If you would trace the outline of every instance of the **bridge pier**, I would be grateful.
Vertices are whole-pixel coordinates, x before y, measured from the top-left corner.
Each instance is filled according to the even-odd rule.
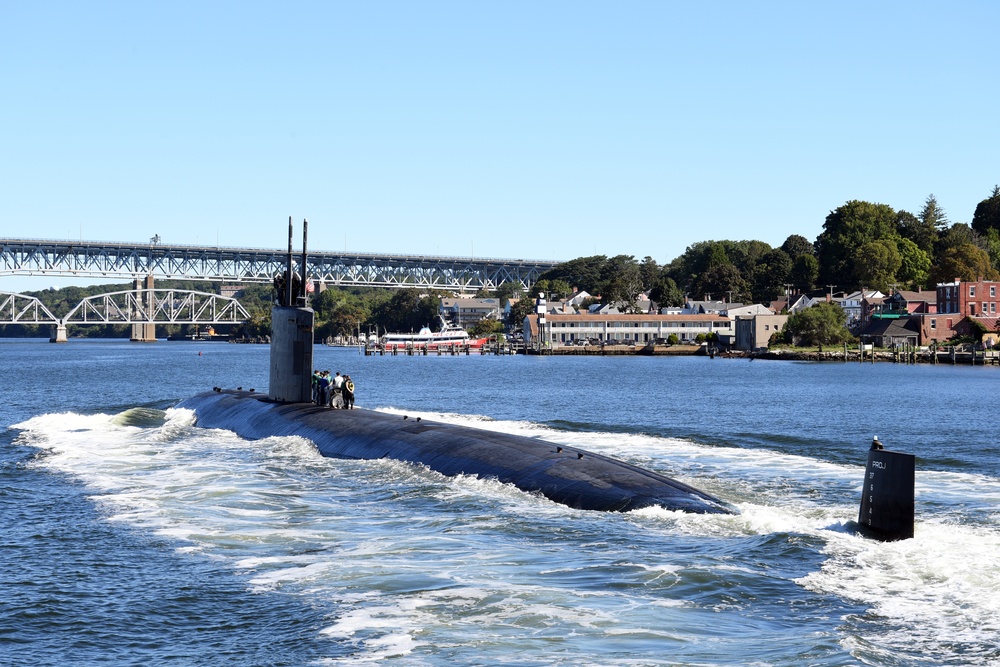
[[[133,342],[156,342],[155,323],[151,322],[140,322],[132,325],[132,334],[130,340]],[[154,277],[150,274],[144,278],[137,278],[134,282],[134,288],[138,294],[143,289],[151,290],[154,289]],[[146,305],[147,313],[153,313],[153,295],[150,291],[147,295],[148,302]]]
[[[50,343],[68,343],[66,323],[60,322],[52,327],[52,335],[50,338]]]
[[[155,327],[155,323],[137,323],[132,325],[132,334],[130,340],[133,342],[156,342]]]

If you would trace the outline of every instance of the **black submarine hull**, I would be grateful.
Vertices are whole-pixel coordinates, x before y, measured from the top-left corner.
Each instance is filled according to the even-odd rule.
[[[180,402],[177,407],[194,410],[199,427],[228,429],[247,439],[297,435],[311,440],[325,457],[356,459],[388,458],[423,465],[449,477],[461,474],[497,479],[530,493],[539,493],[554,501],[578,509],[622,512],[651,506],[696,513],[735,513],[725,502],[669,477],[599,454],[536,439],[432,421],[411,419],[364,409],[344,410],[326,408],[307,403],[285,403],[272,401],[264,394],[241,391],[223,390],[203,393]]]

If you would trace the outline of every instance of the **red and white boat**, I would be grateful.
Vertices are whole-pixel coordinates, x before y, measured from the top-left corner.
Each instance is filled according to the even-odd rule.
[[[472,338],[464,329],[448,322],[441,316],[442,330],[434,333],[428,327],[424,327],[417,333],[387,333],[381,337],[381,342],[385,349],[405,349],[409,348],[435,350],[441,347],[451,348],[456,347],[476,349],[480,348],[487,342],[489,338]]]

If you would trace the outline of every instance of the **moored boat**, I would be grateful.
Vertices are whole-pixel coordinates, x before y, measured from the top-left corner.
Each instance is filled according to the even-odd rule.
[[[381,343],[385,349],[409,348],[434,350],[443,347],[480,348],[487,342],[488,338],[473,338],[462,328],[448,322],[441,316],[441,330],[436,332],[431,331],[429,327],[424,327],[417,333],[387,333],[382,336]]]

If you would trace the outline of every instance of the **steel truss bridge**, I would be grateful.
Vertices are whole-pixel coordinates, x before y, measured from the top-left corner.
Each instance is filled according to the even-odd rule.
[[[136,244],[107,242],[0,239],[0,275],[24,275],[99,278],[137,278],[151,275],[160,278],[253,283],[269,282],[285,270],[287,251],[260,249],[165,245],[155,242]],[[323,252],[310,251],[306,273],[310,280],[327,285],[435,289],[463,292],[494,290],[504,282],[512,282],[527,290],[537,281],[540,274],[559,263],[554,261]]]
[[[122,324],[133,325],[133,338],[139,340],[154,340],[156,324],[235,324],[250,319],[250,315],[236,299],[213,294],[186,290],[162,289],[139,289],[93,295],[85,298],[62,317],[57,317],[36,297],[16,293],[0,292],[0,324],[49,324],[56,329],[54,339],[61,342],[66,340],[66,325],[71,324]]]

